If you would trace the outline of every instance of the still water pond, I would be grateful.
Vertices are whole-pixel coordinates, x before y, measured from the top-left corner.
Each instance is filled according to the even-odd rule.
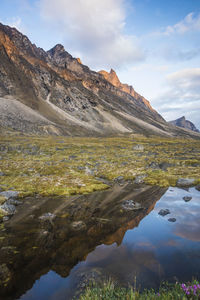
[[[56,220],[50,225],[40,223],[40,231],[35,232],[28,227],[33,223],[25,222],[34,241],[34,247],[28,239],[15,243],[15,247],[27,247],[14,266],[17,280],[11,283],[12,288],[5,293],[5,299],[36,300],[55,299],[66,300],[78,295],[92,279],[100,283],[104,280],[110,278],[122,286],[127,286],[134,283],[135,277],[138,287],[144,288],[157,288],[162,280],[173,282],[190,280],[194,277],[200,279],[200,192],[193,188],[187,190],[171,187],[167,190],[151,188],[136,191],[129,185],[118,190],[102,192],[100,197],[98,193],[90,197],[89,203],[103,200],[104,204],[96,210],[90,211],[91,207],[87,208],[81,206],[88,218],[75,229],[69,224],[65,224],[65,220],[70,219],[66,222],[83,219],[80,208],[73,213],[74,219],[66,213],[64,217]],[[143,204],[139,210],[123,210],[123,203],[132,199]],[[170,211],[167,215],[163,216],[159,214],[161,209]],[[86,198],[80,199],[83,204]],[[45,237],[41,235],[41,229]],[[38,214],[42,214],[39,209]]]

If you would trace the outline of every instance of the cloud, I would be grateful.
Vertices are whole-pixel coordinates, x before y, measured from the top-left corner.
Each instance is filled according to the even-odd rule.
[[[156,31],[149,34],[150,37],[159,37],[164,36],[179,35],[183,35],[187,33],[191,33],[198,32],[200,31],[200,13],[198,14],[193,13],[195,12],[190,12],[185,18],[179,22],[173,25],[170,25],[166,27]]]
[[[20,17],[14,17],[14,18],[6,20],[6,21],[2,23],[4,23],[11,27],[14,27],[20,31],[23,31],[22,21]]]
[[[200,121],[199,117],[200,105],[200,84],[199,86],[200,78],[200,68],[187,68],[189,69],[184,69],[174,73],[170,74],[166,77],[166,84],[168,88],[165,92],[159,95],[154,101],[154,105],[158,109],[160,113],[162,113],[167,120],[175,119],[184,115],[190,120],[195,123],[195,124],[200,130]]]
[[[188,14],[184,19],[172,26],[169,26],[165,29],[164,33],[165,35],[178,34],[184,34],[188,32],[200,31],[200,14],[196,15],[192,12]]]
[[[62,35],[65,42],[66,49],[75,52],[81,52],[83,61],[97,66],[107,65],[115,67],[127,63],[139,61],[144,59],[145,55],[139,44],[138,39],[134,36],[124,34],[126,13],[124,0],[76,0],[40,0],[39,5],[41,15],[46,22],[57,28]]]
[[[171,61],[188,61],[193,59],[199,56],[200,56],[200,48],[196,48],[188,50],[183,50],[175,48],[177,47],[172,46],[171,47],[167,47],[164,51],[164,58]]]

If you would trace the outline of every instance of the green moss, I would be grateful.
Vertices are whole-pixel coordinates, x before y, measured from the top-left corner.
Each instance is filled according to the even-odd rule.
[[[1,171],[7,175],[1,177],[1,184],[5,190],[13,188],[19,191],[21,197],[31,196],[37,194],[45,196],[55,196],[72,195],[80,193],[88,193],[108,188],[109,187],[94,177],[101,177],[113,181],[119,176],[123,176],[124,180],[133,180],[138,174],[147,174],[145,180],[146,184],[163,186],[176,185],[177,178],[184,177],[196,178],[196,182],[200,182],[200,165],[199,161],[200,153],[200,141],[191,140],[189,141],[179,139],[167,139],[156,137],[147,138],[140,136],[135,136],[134,139],[129,137],[103,138],[76,138],[54,137],[25,137],[15,136],[9,137],[1,136],[2,144],[9,150],[2,153]],[[149,165],[153,162],[158,165],[164,162],[172,164],[166,171],[150,169]],[[140,151],[134,150],[134,146],[141,143],[144,147],[144,151]],[[64,143],[59,143],[61,139]],[[88,168],[92,172],[87,172]]]

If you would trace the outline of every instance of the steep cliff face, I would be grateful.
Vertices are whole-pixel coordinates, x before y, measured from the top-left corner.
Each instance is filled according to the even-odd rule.
[[[132,86],[131,86],[127,84],[122,84],[119,79],[116,73],[112,68],[109,73],[103,70],[98,72],[103,75],[106,80],[110,82],[110,83],[118,88],[122,91],[130,95],[134,98],[140,103],[141,103],[149,109],[149,110],[154,111],[155,111],[151,106],[149,101],[142,96],[137,93]]]
[[[186,120],[185,116],[182,116],[182,117],[175,120],[168,122],[176,126],[190,130],[195,132],[199,132],[199,131],[191,121],[187,120]]]
[[[80,59],[74,58],[66,51],[63,46],[58,44],[47,52],[31,43],[27,37],[14,28],[0,24],[0,126],[22,131],[29,132],[51,134],[78,135],[106,135],[134,133],[146,134],[147,135],[154,134],[168,136],[180,134],[172,127],[152,108],[147,100],[135,92],[133,88],[127,85],[122,84],[113,70],[108,77],[105,72],[100,73],[92,71],[86,66],[81,63]],[[185,136],[185,131],[181,133]]]

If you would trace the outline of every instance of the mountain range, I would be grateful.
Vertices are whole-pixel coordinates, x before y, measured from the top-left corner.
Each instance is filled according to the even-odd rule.
[[[199,131],[196,127],[191,121],[187,120],[186,120],[185,116],[182,116],[182,117],[175,120],[168,122],[174,125],[179,127],[184,128],[191,130],[195,132],[199,132]]]
[[[152,108],[148,100],[137,93],[132,86],[121,83],[115,71],[111,69],[109,73],[103,70],[99,72],[92,71],[87,66],[83,65],[79,58],[74,58],[66,51],[62,45],[58,44],[47,52],[31,43],[27,36],[24,35],[14,28],[4,25],[0,23],[0,127],[33,134],[48,134],[78,136],[105,136],[131,134],[137,134],[167,136],[199,137],[199,134],[184,128],[176,127],[166,122],[161,115]]]

